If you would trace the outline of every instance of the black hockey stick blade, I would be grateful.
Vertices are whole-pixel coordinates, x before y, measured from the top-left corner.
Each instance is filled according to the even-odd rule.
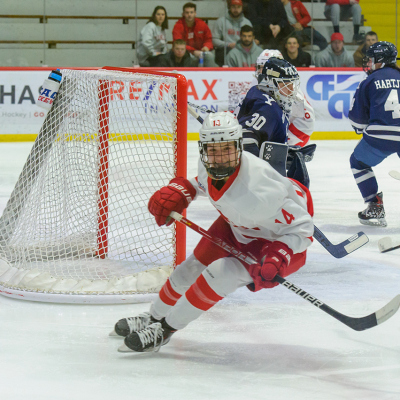
[[[347,316],[335,310],[304,290],[283,278],[276,275],[275,280],[284,286],[312,304],[333,317],[337,320],[354,330],[359,331],[367,330],[384,322],[393,316],[398,310],[400,306],[400,295],[398,295],[387,304],[376,312],[364,317],[353,317]]]
[[[397,180],[400,180],[400,172],[396,171],[397,170],[393,170],[389,172],[389,175],[393,178]]]
[[[378,247],[380,252],[383,253],[389,252],[394,250],[396,249],[400,249],[400,244],[394,244],[391,237],[383,237],[385,238],[381,238],[378,242]]]
[[[336,258],[342,258],[363,246],[370,241],[368,237],[364,232],[359,232],[344,241],[340,243],[335,245],[329,241],[325,235],[314,225],[314,232],[313,236],[330,254]]]

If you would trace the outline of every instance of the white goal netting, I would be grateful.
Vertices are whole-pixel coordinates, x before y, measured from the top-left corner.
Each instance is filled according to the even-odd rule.
[[[116,302],[126,300],[130,294],[156,292],[161,288],[174,266],[176,255],[176,237],[175,226],[159,228],[147,209],[148,200],[153,193],[177,174],[177,81],[176,77],[106,70],[84,71],[63,69],[60,90],[51,110],[48,114],[0,220],[0,292],[33,300],[72,302]]]

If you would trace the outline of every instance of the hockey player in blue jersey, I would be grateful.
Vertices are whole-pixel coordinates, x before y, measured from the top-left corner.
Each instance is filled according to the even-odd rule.
[[[372,168],[380,163],[391,154],[397,153],[400,158],[400,69],[396,66],[397,50],[392,43],[380,41],[371,45],[367,52],[363,62],[364,69],[369,76],[361,82],[355,93],[349,115],[349,119],[356,132],[363,135],[350,158],[350,163],[353,174],[364,201],[367,205],[366,209],[358,214],[359,219],[362,224],[369,225],[387,226],[384,209],[382,192],[378,193],[378,184]]]
[[[243,136],[244,150],[248,151],[270,163],[281,174],[297,180],[305,186],[309,188],[309,178],[304,162],[311,159],[316,145],[309,146],[305,155],[296,152],[294,148],[288,158],[289,164],[285,163],[288,152],[287,135],[290,113],[295,102],[300,85],[299,75],[295,67],[287,61],[276,57],[271,57],[265,62],[262,72],[257,75],[258,83],[249,90],[239,106],[239,111],[237,115],[238,120],[243,129]]]
[[[297,70],[287,61],[272,57],[265,64],[262,72],[258,78],[258,85],[254,86],[249,90],[240,107],[240,110],[237,116],[239,122],[243,129],[244,142],[244,149],[258,156],[262,153],[262,143],[267,142],[286,143],[287,139],[288,119],[295,96],[299,87],[299,76]]]

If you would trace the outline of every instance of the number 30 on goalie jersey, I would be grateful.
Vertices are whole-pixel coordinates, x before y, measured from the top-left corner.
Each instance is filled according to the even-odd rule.
[[[244,145],[256,144],[259,150],[262,143],[267,141],[271,142],[282,143],[286,143],[288,124],[288,119],[286,115],[272,97],[262,92],[255,86],[249,90],[240,107],[238,115],[238,120],[243,129],[243,141]],[[251,151],[254,154],[258,156],[255,152]]]

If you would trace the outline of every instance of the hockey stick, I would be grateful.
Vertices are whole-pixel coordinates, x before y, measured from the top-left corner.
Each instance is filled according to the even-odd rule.
[[[200,106],[197,105],[188,101],[187,103],[189,107],[191,107],[193,109],[198,109],[200,111],[207,113],[213,113],[212,111],[207,109],[207,108]]]
[[[346,256],[364,245],[369,242],[367,235],[361,231],[340,243],[335,245],[329,241],[327,237],[314,225],[314,231],[313,236],[333,257],[338,258],[342,258]],[[202,107],[194,105],[193,103],[188,102],[188,111],[198,122],[203,123],[203,118],[196,113],[192,106],[195,106],[197,109],[211,113],[211,111],[202,108]]]
[[[188,102],[187,110],[199,123],[203,124],[204,120],[201,116],[196,113],[192,106],[196,106],[194,107],[202,111],[204,111],[206,110],[201,107],[197,106],[192,103]]]
[[[398,310],[400,306],[400,295],[398,295],[387,304],[376,312],[364,317],[356,318],[347,316],[335,310],[301,288],[278,275],[274,279],[274,280],[320,309],[354,330],[359,331],[367,330],[384,322],[393,316]],[[220,239],[212,235],[191,221],[187,219],[180,214],[173,211],[169,216],[205,237],[210,241],[222,248],[240,260],[250,264],[256,264],[257,260],[249,254],[244,253]]]
[[[342,258],[353,252],[369,242],[369,238],[365,233],[361,231],[347,239],[335,245],[329,241],[325,235],[314,225],[314,231],[313,236],[330,254],[336,258]]]
[[[385,238],[381,238],[378,242],[378,247],[380,252],[383,253],[389,252],[400,248],[400,244],[397,245],[393,244],[392,239],[391,237],[383,237]]]
[[[389,175],[393,178],[399,180],[400,180],[400,172],[396,171],[397,170],[393,170],[389,172]]]

